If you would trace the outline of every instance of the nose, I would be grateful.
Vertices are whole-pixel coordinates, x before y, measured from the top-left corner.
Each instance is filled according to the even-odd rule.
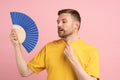
[[[58,28],[61,28],[62,26],[62,22],[58,22],[60,23],[57,23]]]

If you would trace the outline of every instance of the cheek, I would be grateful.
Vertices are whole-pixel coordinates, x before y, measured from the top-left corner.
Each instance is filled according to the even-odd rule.
[[[63,29],[68,29],[72,28],[72,24],[68,23],[66,25],[65,23],[63,27],[65,28]]]
[[[66,33],[70,33],[73,32],[73,28],[71,27],[67,27],[65,30]]]

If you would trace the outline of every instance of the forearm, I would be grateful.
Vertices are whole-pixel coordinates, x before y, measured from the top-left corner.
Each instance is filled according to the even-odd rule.
[[[20,42],[19,42],[17,34],[15,30],[13,28],[11,31],[10,38],[12,43],[15,50],[15,54],[17,66],[19,71],[22,76],[27,76],[31,74],[32,72],[27,66],[27,65],[21,53],[20,44]]]
[[[96,80],[96,78],[94,78],[86,73],[82,66],[79,62],[77,58],[75,57],[71,59],[69,59],[72,65],[75,72],[77,76],[78,80]]]
[[[19,72],[21,75],[22,76],[28,76],[31,72],[28,68],[26,62],[23,57],[21,53],[20,45],[13,46],[15,47],[15,50],[16,62]]]
[[[93,77],[88,74],[87,75],[87,71],[86,73],[85,71],[80,63],[77,58],[75,54],[73,49],[67,41],[66,45],[66,49],[65,47],[64,53],[71,63],[75,72],[78,79],[79,80],[97,80],[97,79]]]

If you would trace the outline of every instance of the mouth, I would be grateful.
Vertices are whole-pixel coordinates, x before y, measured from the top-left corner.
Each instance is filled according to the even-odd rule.
[[[63,29],[58,29],[59,32],[64,31]]]

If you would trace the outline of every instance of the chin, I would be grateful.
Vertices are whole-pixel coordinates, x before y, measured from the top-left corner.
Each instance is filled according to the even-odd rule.
[[[59,34],[57,35],[61,38],[66,38],[68,36],[64,35],[61,35]]]
[[[63,38],[63,36],[61,35],[57,35],[61,38]]]
[[[61,36],[59,35],[60,38],[67,38],[65,36]]]
[[[61,38],[63,38],[63,36],[58,36]]]

